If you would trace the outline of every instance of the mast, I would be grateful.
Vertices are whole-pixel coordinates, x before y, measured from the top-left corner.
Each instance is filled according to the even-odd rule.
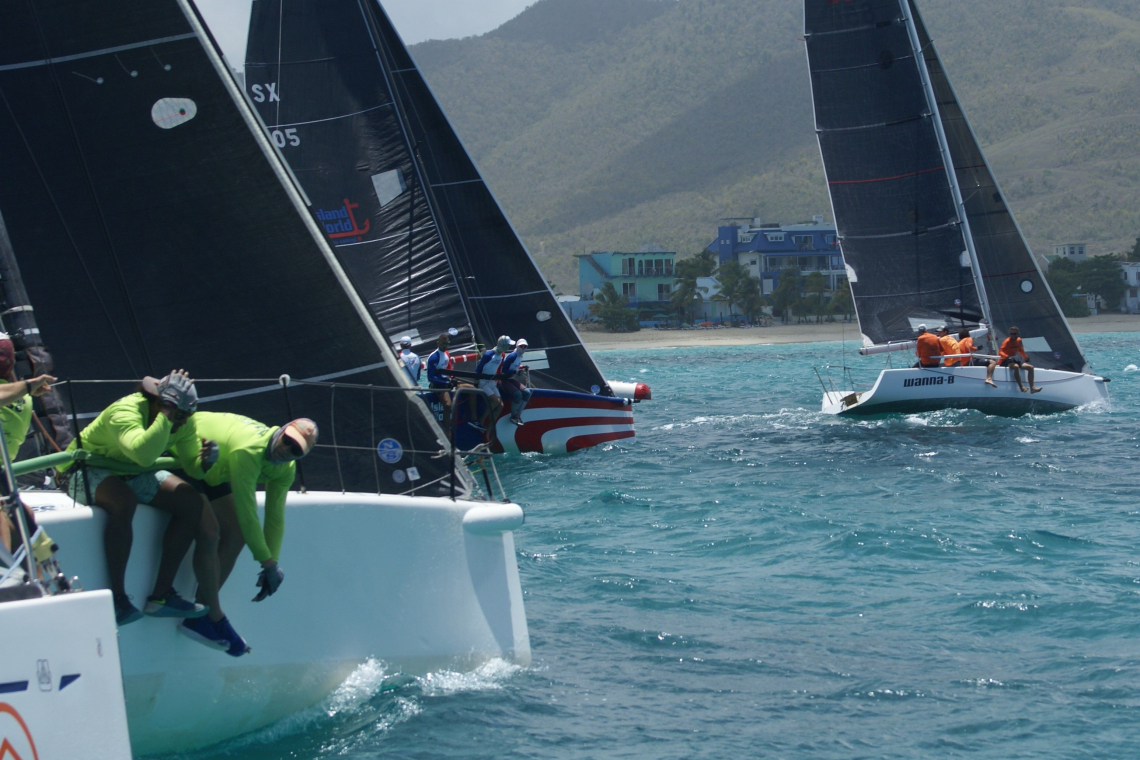
[[[942,122],[936,98],[912,14],[907,0],[899,0],[901,10],[906,26],[913,53],[933,122],[959,222],[970,260],[973,278],[991,341],[994,342],[993,323],[988,297],[982,279],[980,264],[975,246],[949,146]]]
[[[16,352],[24,352],[27,361],[16,363],[28,365],[28,377],[53,371],[53,360],[43,343],[35,318],[33,309],[25,287],[2,213],[0,213],[0,326],[11,336]],[[67,423],[67,412],[57,391],[53,388],[38,399],[40,404],[46,417],[52,428],[52,442],[60,448],[66,447],[72,438]],[[35,400],[32,400],[34,413]]]

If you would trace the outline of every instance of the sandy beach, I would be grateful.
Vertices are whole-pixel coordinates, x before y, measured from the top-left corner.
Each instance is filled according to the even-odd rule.
[[[754,345],[859,340],[857,322],[837,323],[774,325],[770,327],[740,328],[714,328],[679,330],[663,330],[645,329],[632,333],[613,333],[589,330],[580,332],[584,342],[591,350],[637,349],[672,347]],[[1140,315],[1111,314],[1100,315],[1068,320],[1075,333],[1140,332]]]

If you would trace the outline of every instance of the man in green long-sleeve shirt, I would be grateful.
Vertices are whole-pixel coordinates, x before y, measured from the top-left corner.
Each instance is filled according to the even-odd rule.
[[[143,378],[138,391],[111,404],[72,441],[67,450],[75,450],[80,440],[84,449],[111,462],[103,467],[77,467],[72,463],[60,466],[61,486],[80,503],[101,508],[108,515],[103,537],[110,587],[113,594],[117,623],[121,626],[142,618],[142,614],[130,601],[125,590],[125,573],[133,541],[133,519],[138,503],[147,503],[173,515],[163,535],[163,550],[153,592],[145,606],[146,614],[162,617],[185,617],[206,615],[206,607],[186,601],[172,587],[178,568],[198,533],[205,502],[191,485],[164,470],[138,474],[139,469],[151,467],[169,447],[182,466],[202,469],[199,461],[205,452],[192,421],[198,398],[191,379],[180,369],[159,380],[152,377]]]
[[[238,657],[250,650],[229,622],[220,606],[218,591],[232,571],[243,546],[248,545],[254,557],[263,567],[257,583],[262,588],[255,601],[260,601],[276,591],[284,576],[278,565],[284,533],[286,497],[295,477],[296,461],[311,451],[318,434],[316,424],[304,417],[280,427],[270,427],[239,414],[200,412],[195,415],[196,434],[217,444],[217,462],[205,473],[193,465],[186,470],[189,475],[204,482],[204,490],[211,499],[213,515],[203,514],[203,532],[210,533],[210,519],[216,516],[219,534],[217,587],[199,586],[199,600],[210,608],[206,617],[185,621],[179,630],[192,638]],[[258,519],[256,493],[262,483],[265,487],[265,524]],[[228,484],[230,494],[218,490]]]

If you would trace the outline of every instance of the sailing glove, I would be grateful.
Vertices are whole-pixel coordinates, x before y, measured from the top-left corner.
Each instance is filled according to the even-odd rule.
[[[183,412],[195,412],[197,407],[198,398],[193,381],[187,374],[180,372],[173,372],[160,380],[158,384],[158,394],[162,403],[173,405]]]
[[[264,567],[259,574],[256,585],[261,589],[252,601],[259,602],[270,596],[276,592],[280,586],[284,578],[284,574],[275,561],[268,566]]]
[[[201,451],[201,466],[204,471],[209,469],[212,465],[216,463],[219,457],[219,444],[215,441],[203,439]]]

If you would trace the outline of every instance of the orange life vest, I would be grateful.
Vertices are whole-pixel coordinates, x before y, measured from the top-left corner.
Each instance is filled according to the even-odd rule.
[[[974,347],[972,337],[967,337],[962,339],[958,342],[957,353],[966,354],[973,353]],[[956,361],[962,366],[968,366],[972,360],[971,357],[966,356],[959,359]]]
[[[1001,345],[999,351],[1000,360],[1004,360],[1012,356],[1018,352],[1023,358],[1028,359],[1022,344],[1021,338],[1010,336],[1005,339]]]
[[[920,363],[924,366],[938,366],[938,361],[930,357],[942,354],[941,343],[936,335],[927,332],[918,336],[916,340],[916,350]]]
[[[950,334],[939,338],[941,349],[940,353],[946,355],[960,353],[959,344]],[[945,358],[943,361],[944,366],[950,366],[956,363],[958,360],[954,358]]]

